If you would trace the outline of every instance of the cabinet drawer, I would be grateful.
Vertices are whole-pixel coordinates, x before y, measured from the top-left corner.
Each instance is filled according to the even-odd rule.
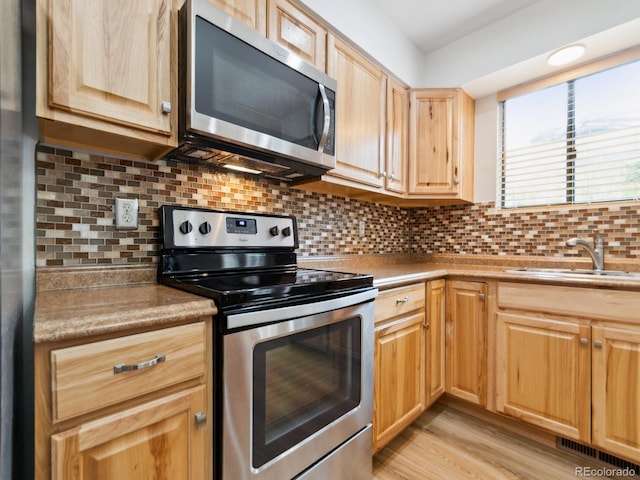
[[[375,302],[375,321],[380,322],[413,311],[420,309],[425,307],[425,283],[420,283],[392,289],[381,292]]]
[[[206,370],[206,359],[205,324],[201,322],[56,350],[51,351],[53,418],[58,421],[73,417],[204,375]]]
[[[638,311],[640,311],[640,294],[635,291],[628,291],[579,287],[552,286],[546,285],[509,283],[500,282],[498,286],[497,297],[499,309],[525,310],[554,315],[574,316],[599,320],[607,320],[634,323],[638,322]]]

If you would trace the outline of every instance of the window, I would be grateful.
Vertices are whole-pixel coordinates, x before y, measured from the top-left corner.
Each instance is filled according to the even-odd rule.
[[[562,76],[562,83],[551,84],[547,81],[535,90],[504,92],[500,94],[499,197],[502,208],[533,206],[585,204],[589,203],[640,199],[640,59],[631,62],[573,78],[570,72]]]

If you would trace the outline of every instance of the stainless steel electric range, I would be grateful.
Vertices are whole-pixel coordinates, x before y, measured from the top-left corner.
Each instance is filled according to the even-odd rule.
[[[377,294],[372,276],[303,268],[297,266],[298,231],[295,217],[219,211],[163,205],[160,209],[162,242],[158,282],[214,299],[219,311],[214,320],[213,396],[214,400],[214,477],[231,480],[252,479],[371,479],[371,430],[373,387],[373,301]]]

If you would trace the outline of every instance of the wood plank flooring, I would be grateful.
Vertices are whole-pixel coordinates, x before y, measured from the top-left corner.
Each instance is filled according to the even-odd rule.
[[[448,406],[437,403],[373,457],[374,480],[517,480],[574,480],[584,477],[592,479],[615,478],[630,478],[619,476],[593,476],[579,475],[575,467],[603,468],[601,465],[544,444],[540,444],[489,422]]]

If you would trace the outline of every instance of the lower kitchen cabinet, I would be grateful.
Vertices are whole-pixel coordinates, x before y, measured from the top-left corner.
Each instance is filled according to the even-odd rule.
[[[420,283],[408,286],[396,288],[381,292],[375,303],[376,313],[374,360],[374,391],[373,450],[377,451],[420,415],[424,409],[424,365],[425,283]]]
[[[617,455],[631,459],[636,463],[640,462],[640,326],[605,325],[592,327],[592,438],[593,444]]]
[[[541,318],[526,314],[497,313],[496,362],[497,366],[496,391],[497,397],[496,406],[498,411],[517,417],[572,439],[586,442],[590,442],[590,327],[577,320],[554,318]]]
[[[127,479],[139,474],[141,478],[174,479],[207,479],[204,459],[208,456],[206,436],[208,430],[193,420],[199,412],[207,412],[207,400],[205,387],[201,386],[161,398],[127,410],[92,421],[84,422],[73,428],[52,436],[52,480],[73,479]]]
[[[446,353],[445,358],[446,370],[445,383],[446,393],[485,407],[487,401],[487,314],[486,297],[487,285],[483,282],[473,282],[458,280],[446,280]]]
[[[445,362],[444,358],[445,352],[445,280],[441,279],[427,282],[426,290],[427,320],[425,324],[426,365],[425,366],[426,377],[425,384],[425,408],[434,403],[445,392]]]
[[[36,478],[40,480],[85,479],[119,480],[129,478],[204,480],[211,476],[212,448],[211,406],[211,383],[208,378],[211,367],[211,323],[202,319],[193,323],[109,338],[82,339],[36,344],[35,353],[35,464]]]
[[[640,327],[637,321],[637,313],[640,309],[640,295],[636,292],[617,290],[509,283],[498,283],[496,322],[496,410],[545,428],[565,437],[583,442],[636,463],[640,462]]]

